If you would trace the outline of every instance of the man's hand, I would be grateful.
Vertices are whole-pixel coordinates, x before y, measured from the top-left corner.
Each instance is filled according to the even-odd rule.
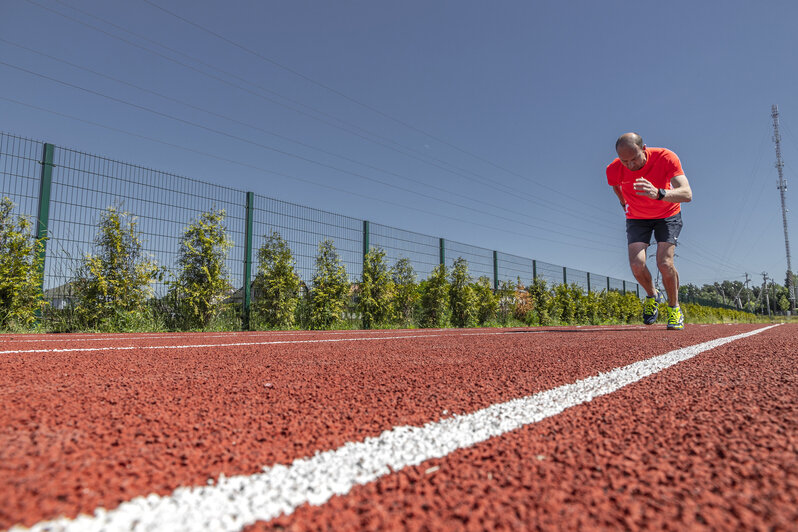
[[[637,195],[646,196],[652,199],[658,199],[658,189],[650,182],[644,178],[640,177],[635,181],[633,186],[635,190]]]

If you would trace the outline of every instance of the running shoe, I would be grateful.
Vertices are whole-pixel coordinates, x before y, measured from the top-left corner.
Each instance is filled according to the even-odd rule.
[[[643,320],[645,325],[650,325],[656,322],[658,317],[658,307],[662,299],[658,290],[654,296],[647,296],[644,301],[643,310]]]
[[[667,330],[682,330],[684,327],[684,317],[681,312],[680,307],[668,307],[668,311]]]

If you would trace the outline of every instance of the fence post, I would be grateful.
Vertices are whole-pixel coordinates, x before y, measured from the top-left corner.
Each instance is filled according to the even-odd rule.
[[[499,283],[498,278],[498,254],[496,250],[494,250],[493,253],[493,260],[494,282],[494,291],[498,290]]]
[[[590,272],[587,272],[587,293],[590,294],[591,290],[591,285]]]
[[[563,285],[567,285],[567,275],[566,268],[567,267],[563,266]]]
[[[38,210],[37,226],[36,231],[36,239],[42,243],[39,252],[41,280],[41,292],[44,293],[44,277],[46,253],[46,239],[48,234],[49,224],[50,199],[51,195],[53,162],[54,158],[54,144],[45,143],[43,147],[43,152]]]
[[[610,278],[611,277],[607,276],[607,293],[611,292],[610,291]]]
[[[626,287],[626,280],[622,281],[623,285],[623,295],[626,295],[627,292]]]
[[[537,279],[537,275],[536,260],[533,259],[532,263],[533,269],[533,284]]]
[[[442,237],[439,240],[440,249],[439,247],[439,259],[440,265],[445,266],[445,241]]]
[[[363,222],[363,265],[365,268],[366,260],[366,256],[370,250],[370,226],[369,221],[365,220]]]
[[[639,284],[640,283],[636,284],[636,294],[639,299],[640,297],[639,290],[640,286]]]
[[[244,330],[250,330],[251,285],[250,280],[251,279],[253,236],[253,224],[254,192],[246,192],[246,223],[244,264],[243,297],[242,320],[242,326]]]

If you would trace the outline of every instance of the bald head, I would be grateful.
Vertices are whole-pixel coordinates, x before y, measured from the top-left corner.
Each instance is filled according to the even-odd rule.
[[[618,157],[622,164],[632,171],[637,171],[643,168],[647,161],[646,147],[643,142],[641,137],[636,133],[631,132],[620,136],[616,142],[616,150]]]
[[[628,148],[634,148],[635,146],[641,149],[644,149],[644,145],[642,137],[638,134],[633,132],[629,132],[622,135],[617,139],[615,146],[617,152],[621,147]]]

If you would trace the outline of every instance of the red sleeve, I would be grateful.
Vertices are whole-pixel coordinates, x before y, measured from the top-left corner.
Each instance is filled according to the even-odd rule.
[[[614,161],[607,166],[606,171],[607,181],[610,186],[620,186],[620,177],[621,175],[619,170],[620,160],[616,158]]]
[[[665,152],[665,159],[668,165],[668,169],[665,175],[668,180],[680,175],[684,175],[684,173],[679,159],[677,155],[673,152],[669,150]]]

